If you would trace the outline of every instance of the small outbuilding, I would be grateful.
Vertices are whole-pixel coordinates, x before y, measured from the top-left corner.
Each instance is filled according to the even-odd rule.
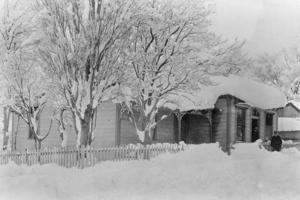
[[[299,141],[300,139],[300,102],[296,101],[293,100],[288,102],[285,107],[278,109],[278,133],[281,137],[282,139],[289,140]]]
[[[300,102],[293,100],[292,101],[288,101],[286,105],[283,107],[278,109],[278,117],[287,118],[300,118]]]

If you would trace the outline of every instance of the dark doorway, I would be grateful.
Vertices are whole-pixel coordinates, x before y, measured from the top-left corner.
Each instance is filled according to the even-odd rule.
[[[271,138],[273,134],[273,115],[275,114],[271,113],[267,113],[266,116],[266,133],[265,137],[267,137],[264,139],[268,140],[271,139]]]
[[[252,142],[254,142],[259,139],[259,126],[258,119],[254,118],[252,118]]]
[[[181,131],[182,135],[182,139],[185,143],[190,144],[194,144],[209,143],[210,141],[210,125],[208,120],[205,116],[194,114],[187,114],[182,118]]]

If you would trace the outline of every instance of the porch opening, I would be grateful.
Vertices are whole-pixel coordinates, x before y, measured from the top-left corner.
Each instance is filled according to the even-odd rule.
[[[265,136],[266,138],[264,139],[268,140],[271,139],[273,132],[273,119],[274,113],[266,113],[266,131]]]
[[[237,108],[237,128],[236,141],[239,142],[243,142],[245,141],[246,121],[246,110],[242,108]]]
[[[258,118],[252,118],[252,142],[254,142],[259,139],[259,122]]]
[[[188,144],[194,144],[209,143],[210,141],[210,125],[208,120],[207,117],[201,115],[193,114],[187,114],[183,116],[181,123],[181,140]]]
[[[260,115],[258,109],[254,108],[252,110],[252,135],[251,139],[252,137],[252,142],[254,142],[259,139],[259,128],[260,126],[259,121]]]

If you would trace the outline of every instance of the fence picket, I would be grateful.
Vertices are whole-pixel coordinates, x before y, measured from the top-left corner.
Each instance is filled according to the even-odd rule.
[[[55,156],[55,161],[57,165],[61,164],[59,162],[59,150],[56,146],[55,148],[55,154],[54,152]]]
[[[91,166],[94,166],[95,152],[93,146],[91,149]]]
[[[77,163],[77,159],[76,161],[77,155],[77,148],[76,150],[73,146],[72,151],[72,166],[75,167],[76,167]]]
[[[123,148],[125,149],[125,160],[128,161],[128,147]]]
[[[109,161],[110,161],[110,148],[107,148],[106,151],[106,160]]]
[[[87,166],[90,166],[91,160],[91,154],[90,156],[91,151],[90,153],[91,149],[87,149],[86,152],[87,150],[86,154]]]
[[[87,148],[83,148],[84,153],[83,158],[84,164],[83,168],[86,168],[88,163],[87,162],[87,154],[88,154],[87,150],[88,152]]]

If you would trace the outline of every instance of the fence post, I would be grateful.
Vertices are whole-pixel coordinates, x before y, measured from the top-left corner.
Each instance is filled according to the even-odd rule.
[[[80,149],[80,168],[83,169],[84,167],[84,150],[83,145]]]
[[[90,162],[91,166],[94,166],[95,152],[93,147],[90,148],[90,153],[91,161]]]
[[[28,150],[26,148],[25,150],[25,164],[29,166],[28,154]]]
[[[86,167],[89,167],[91,162],[91,155],[90,157],[91,150],[89,146],[86,150]]]

